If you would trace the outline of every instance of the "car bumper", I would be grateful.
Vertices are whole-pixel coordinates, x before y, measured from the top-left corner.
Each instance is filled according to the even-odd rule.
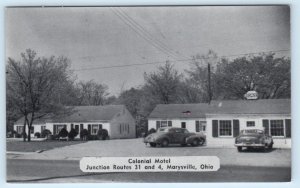
[[[152,139],[144,139],[144,142],[145,144],[150,143],[158,143],[156,140]]]
[[[243,143],[239,143],[234,145],[237,147],[265,147],[265,144],[251,144]]]

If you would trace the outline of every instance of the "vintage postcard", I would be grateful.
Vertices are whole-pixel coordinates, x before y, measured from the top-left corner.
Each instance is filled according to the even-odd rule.
[[[5,7],[6,112],[7,183],[50,183],[155,182],[291,182],[291,137],[292,133],[291,112],[291,70],[290,9],[288,5],[260,6],[169,6],[71,7]]]

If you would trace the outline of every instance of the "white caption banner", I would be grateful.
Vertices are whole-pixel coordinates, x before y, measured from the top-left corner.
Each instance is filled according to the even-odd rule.
[[[85,157],[80,160],[80,169],[84,172],[190,172],[213,171],[217,171],[220,167],[220,161],[218,157],[214,156],[182,156],[178,157]]]

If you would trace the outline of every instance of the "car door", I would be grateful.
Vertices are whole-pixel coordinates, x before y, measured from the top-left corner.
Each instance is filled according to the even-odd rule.
[[[186,133],[185,135],[184,130],[185,129],[176,129],[175,132],[174,138],[175,136],[174,143],[180,144],[178,143],[184,143]]]

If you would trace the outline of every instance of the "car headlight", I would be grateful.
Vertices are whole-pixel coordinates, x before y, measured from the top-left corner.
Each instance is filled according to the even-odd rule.
[[[260,144],[261,143],[264,143],[265,141],[265,137],[264,139],[263,137],[259,139]]]

